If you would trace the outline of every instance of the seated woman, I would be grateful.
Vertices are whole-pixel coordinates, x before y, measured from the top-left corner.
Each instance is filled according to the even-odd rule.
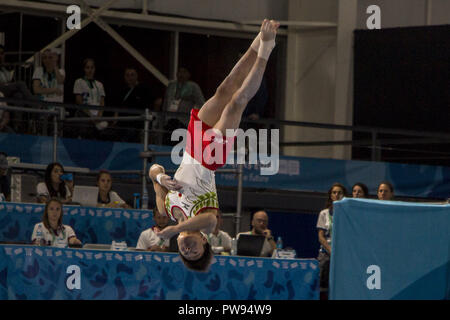
[[[112,178],[109,172],[105,170],[100,170],[100,171],[97,177],[97,185],[99,188],[98,201],[97,207],[121,208],[131,208],[117,193],[111,190],[112,186]]]
[[[62,203],[67,203],[72,201],[73,190],[74,186],[73,181],[65,181],[61,180],[61,176],[64,174],[64,170],[63,166],[59,163],[54,162],[48,165],[45,172],[45,181],[37,184],[37,203],[45,203],[52,198],[56,198],[60,199]]]
[[[60,200],[52,197],[46,204],[42,220],[42,222],[35,224],[31,239],[33,244],[47,246],[62,247],[66,247],[69,245],[81,245],[81,241],[76,236],[75,232],[70,226],[62,224],[63,210],[63,206]]]

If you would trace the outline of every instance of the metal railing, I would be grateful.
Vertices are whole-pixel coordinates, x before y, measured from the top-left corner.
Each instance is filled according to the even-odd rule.
[[[125,170],[121,173],[140,173],[142,180],[142,192],[147,189],[147,170],[148,158],[171,154],[166,152],[156,152],[148,149],[150,137],[157,136],[157,144],[161,145],[164,136],[172,132],[163,126],[166,118],[188,119],[190,114],[175,112],[165,112],[135,109],[126,109],[118,107],[109,107],[78,105],[63,103],[23,100],[0,98],[0,102],[5,102],[9,105],[0,105],[0,110],[6,110],[31,114],[40,114],[46,117],[50,117],[53,125],[53,161],[57,161],[57,154],[58,138],[61,134],[63,128],[69,124],[82,124],[93,121],[112,121],[143,122],[142,130],[132,128],[142,132],[142,138],[139,142],[143,144],[141,155],[142,161],[142,171]],[[270,119],[261,119],[259,120],[247,120],[242,122],[249,124],[258,124],[268,128],[272,127],[291,126],[323,129],[328,130],[341,130],[367,133],[371,134],[371,139],[330,141],[281,141],[279,145],[283,147],[302,146],[324,146],[345,145],[369,147],[371,151],[371,161],[379,161],[379,152],[381,144],[417,144],[422,143],[427,144],[450,143],[450,133],[444,133],[382,128],[365,126],[352,126]],[[242,174],[242,166],[238,166],[238,169],[222,169],[217,172],[238,174],[238,190],[236,222],[237,232],[239,227],[242,207],[242,191],[243,187]],[[70,115],[70,110],[99,110],[130,114],[132,116],[79,117]],[[409,138],[379,139],[380,134],[401,135]],[[156,119],[157,124],[151,127],[151,122]]]

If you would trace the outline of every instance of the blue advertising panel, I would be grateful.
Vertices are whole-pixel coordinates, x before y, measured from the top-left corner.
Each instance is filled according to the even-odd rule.
[[[345,199],[334,203],[334,211],[332,241],[332,252],[330,270],[330,299],[450,299],[450,287],[450,205],[355,199]]]

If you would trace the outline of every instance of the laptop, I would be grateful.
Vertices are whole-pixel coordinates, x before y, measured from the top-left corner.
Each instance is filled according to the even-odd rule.
[[[260,235],[241,234],[238,239],[237,242],[237,255],[242,256],[260,256],[264,244],[265,238],[265,236],[261,235]]]
[[[81,186],[75,185],[74,188],[74,193],[72,198],[72,202],[77,203],[78,203],[83,206],[95,207],[97,206],[98,196],[98,187],[86,186]]]

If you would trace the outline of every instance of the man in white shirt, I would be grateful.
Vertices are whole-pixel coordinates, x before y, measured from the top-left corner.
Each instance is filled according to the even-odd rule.
[[[226,252],[230,252],[231,250],[231,238],[228,233],[219,229],[222,225],[221,212],[222,211],[218,210],[215,213],[217,220],[217,222],[215,230],[207,236],[208,241],[211,246],[214,253]]]
[[[169,221],[169,217],[164,214],[159,214],[159,213],[156,207],[153,210],[153,218],[155,222],[155,226],[152,227],[142,232],[138,240],[136,248],[137,250],[154,251],[168,251],[170,246],[170,239],[160,239],[154,232],[162,230],[168,226]]]

